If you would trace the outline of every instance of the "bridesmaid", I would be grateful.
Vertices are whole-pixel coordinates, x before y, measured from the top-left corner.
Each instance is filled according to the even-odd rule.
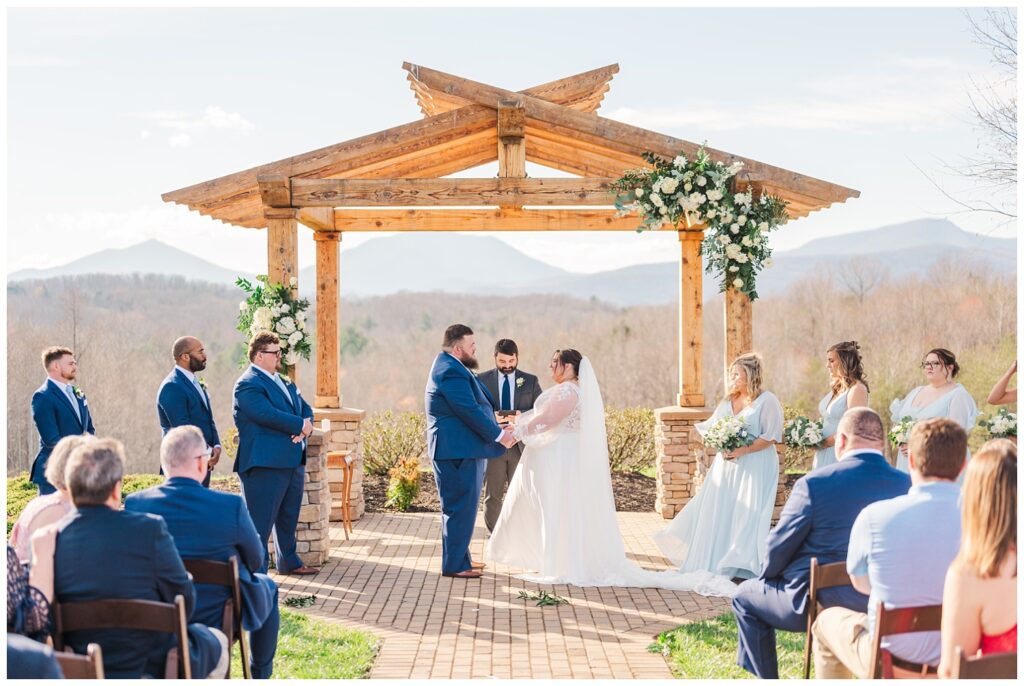
[[[823,397],[819,405],[819,412],[823,421],[823,439],[815,453],[812,471],[836,462],[834,443],[839,420],[847,410],[856,407],[867,406],[869,390],[857,341],[845,341],[832,345],[827,351],[827,367],[831,382],[831,391]]]
[[[738,356],[730,366],[729,393],[719,404],[711,418],[695,425],[701,436],[721,418],[733,416],[742,419],[746,429],[757,439],[749,446],[717,454],[700,489],[668,526],[652,537],[664,555],[679,567],[680,572],[706,572],[727,577],[753,578],[759,575],[766,559],[766,542],[775,503],[779,469],[779,460],[775,445],[782,440],[783,408],[777,396],[762,388],[762,361],[756,353]]]
[[[921,364],[927,384],[915,388],[904,398],[894,400],[890,407],[891,418],[894,423],[908,416],[915,421],[937,417],[945,417],[956,421],[969,434],[979,414],[975,401],[963,385],[954,381],[960,369],[954,354],[948,350],[939,348],[928,352]],[[901,470],[910,473],[905,445],[900,445],[896,467]]]
[[[1017,393],[1016,388],[1012,389],[1007,388],[1011,378],[1016,374],[1017,368],[1016,359],[1011,366],[997,382],[988,396],[987,401],[990,405],[996,405],[1013,404],[1017,402]]]

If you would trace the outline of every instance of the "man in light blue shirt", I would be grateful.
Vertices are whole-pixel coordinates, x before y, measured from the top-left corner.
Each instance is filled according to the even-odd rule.
[[[918,422],[912,430],[908,446],[912,487],[907,495],[874,503],[864,508],[852,526],[846,567],[855,588],[869,595],[868,615],[839,607],[825,608],[813,625],[816,678],[869,678],[873,633],[878,604],[884,602],[887,609],[941,604],[946,571],[960,549],[961,525],[957,479],[964,465],[968,436],[958,424],[944,417]],[[882,640],[882,648],[890,651],[896,675],[914,677],[935,673],[941,652],[939,631],[896,635]]]

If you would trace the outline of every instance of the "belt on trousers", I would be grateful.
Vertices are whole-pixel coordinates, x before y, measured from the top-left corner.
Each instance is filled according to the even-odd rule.
[[[937,666],[927,665],[905,660],[898,657],[890,652],[890,656],[893,666],[923,675],[928,674],[937,674]]]

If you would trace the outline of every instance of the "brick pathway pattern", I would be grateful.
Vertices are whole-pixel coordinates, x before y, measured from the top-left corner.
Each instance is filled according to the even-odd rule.
[[[305,613],[372,633],[384,642],[370,677],[391,679],[464,678],[672,678],[663,656],[646,651],[656,634],[687,622],[712,617],[729,610],[728,600],[660,589],[594,588],[526,583],[512,576],[520,571],[490,563],[481,580],[465,580],[440,577],[440,518],[439,514],[367,514],[357,522],[351,540],[345,541],[341,527],[331,527],[331,557],[314,577],[276,577],[283,597],[316,594],[317,600]],[[620,528],[630,557],[649,569],[667,569],[671,566],[660,554],[649,537],[666,523],[655,513],[619,513]],[[533,593],[542,590],[568,599],[570,604],[540,607],[516,596],[523,590]],[[486,531],[480,519],[472,545],[473,559],[482,560]]]

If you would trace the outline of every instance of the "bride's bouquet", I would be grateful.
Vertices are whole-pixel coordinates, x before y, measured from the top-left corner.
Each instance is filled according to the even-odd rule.
[[[804,416],[799,416],[785,423],[783,434],[783,442],[788,446],[806,449],[817,447],[823,441],[823,420],[811,420]]]
[[[909,416],[905,416],[898,422],[894,424],[888,433],[888,438],[893,448],[897,448],[901,445],[908,443],[911,430],[916,421]]]
[[[710,427],[704,436],[704,444],[717,452],[727,452],[738,448],[747,446],[753,443],[754,438],[746,428],[742,419],[734,416],[721,418]]]
[[[992,438],[1004,438],[1017,436],[1017,417],[1016,413],[1010,412],[1006,408],[1002,408],[994,415],[989,418],[980,420],[978,423],[982,428],[986,429]]]

